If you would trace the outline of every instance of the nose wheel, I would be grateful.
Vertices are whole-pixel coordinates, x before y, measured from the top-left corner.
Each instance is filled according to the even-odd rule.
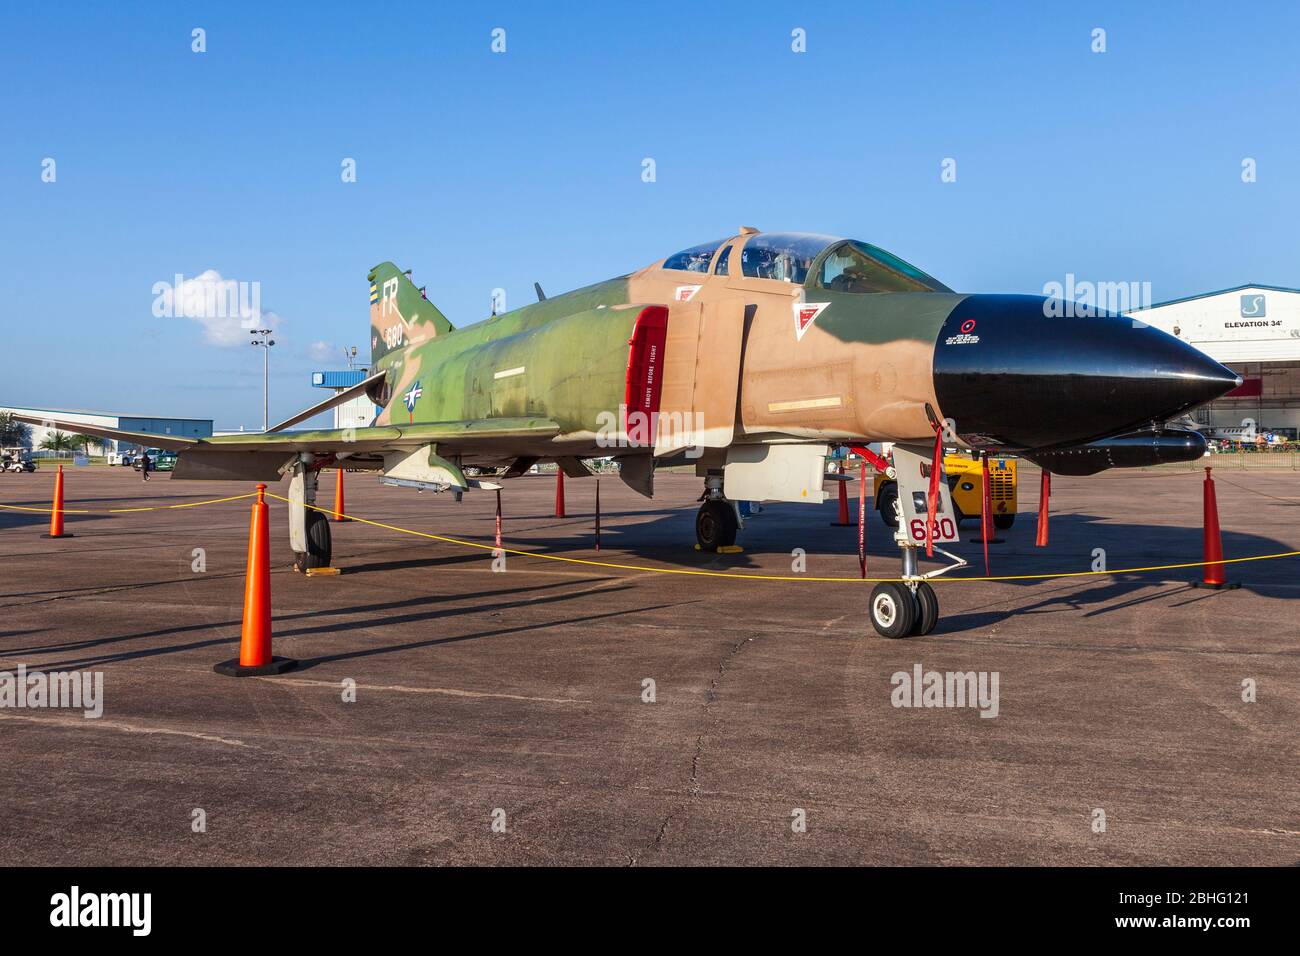
[[[883,637],[897,639],[914,635],[923,636],[932,632],[938,621],[939,609],[937,597],[931,585],[922,581],[915,584],[915,590],[906,583],[882,582],[873,589],[870,600],[870,615],[873,627]]]
[[[904,585],[892,582],[884,582],[876,585],[872,592],[870,600],[870,615],[873,626],[881,636],[894,639],[901,638],[910,634],[916,621],[918,610],[917,605],[909,589]]]
[[[936,625],[939,617],[939,605],[936,593],[928,582],[922,581],[917,584],[914,596],[917,603],[918,611],[917,617],[912,633],[919,636],[927,635],[932,632]]]

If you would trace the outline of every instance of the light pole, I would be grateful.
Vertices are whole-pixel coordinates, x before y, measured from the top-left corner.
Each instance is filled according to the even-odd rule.
[[[263,391],[263,434],[269,429],[268,406],[269,380],[269,350],[276,342],[268,336],[274,331],[270,329],[261,329],[259,330],[251,330],[249,334],[256,336],[250,344],[263,349],[264,360]]]

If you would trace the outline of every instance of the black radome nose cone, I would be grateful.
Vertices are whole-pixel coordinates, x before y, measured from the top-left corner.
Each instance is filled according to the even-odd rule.
[[[1070,314],[1069,304],[1036,296],[971,295],[961,301],[944,323],[936,341],[933,366],[935,390],[943,416],[956,422],[956,432],[978,444],[994,444],[1014,448],[1036,448],[1087,441],[1172,418],[1227,392],[1241,383],[1237,375],[1195,348],[1162,331],[1125,316]]]

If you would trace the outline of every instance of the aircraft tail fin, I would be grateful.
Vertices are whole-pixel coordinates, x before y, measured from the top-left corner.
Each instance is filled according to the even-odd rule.
[[[435,305],[426,298],[423,290],[415,286],[408,272],[403,272],[393,262],[385,261],[368,272],[372,339],[371,369],[388,353],[450,333],[455,328]]]

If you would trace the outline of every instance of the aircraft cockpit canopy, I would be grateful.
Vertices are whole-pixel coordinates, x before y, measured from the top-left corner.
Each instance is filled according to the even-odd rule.
[[[760,233],[750,238],[741,252],[742,273],[745,277],[771,279],[797,284],[804,283],[814,260],[828,245],[841,241],[833,237],[815,234],[791,233]]]
[[[748,237],[740,251],[740,272],[745,277],[779,281],[839,292],[858,293],[902,292],[952,292],[947,286],[889,252],[864,242],[811,233],[758,233]],[[720,240],[688,248],[667,258],[662,268],[707,274],[716,251],[730,240]],[[727,275],[727,260],[732,247],[728,244],[715,269],[717,275]]]
[[[679,252],[667,258],[664,262],[662,268],[679,270],[700,273],[708,273],[711,260],[715,252],[726,240],[722,239],[715,241],[698,245]]]
[[[818,272],[816,286],[827,290],[857,293],[895,292],[952,292],[950,288],[908,263],[881,248],[855,240],[848,240],[833,248],[822,261]]]

